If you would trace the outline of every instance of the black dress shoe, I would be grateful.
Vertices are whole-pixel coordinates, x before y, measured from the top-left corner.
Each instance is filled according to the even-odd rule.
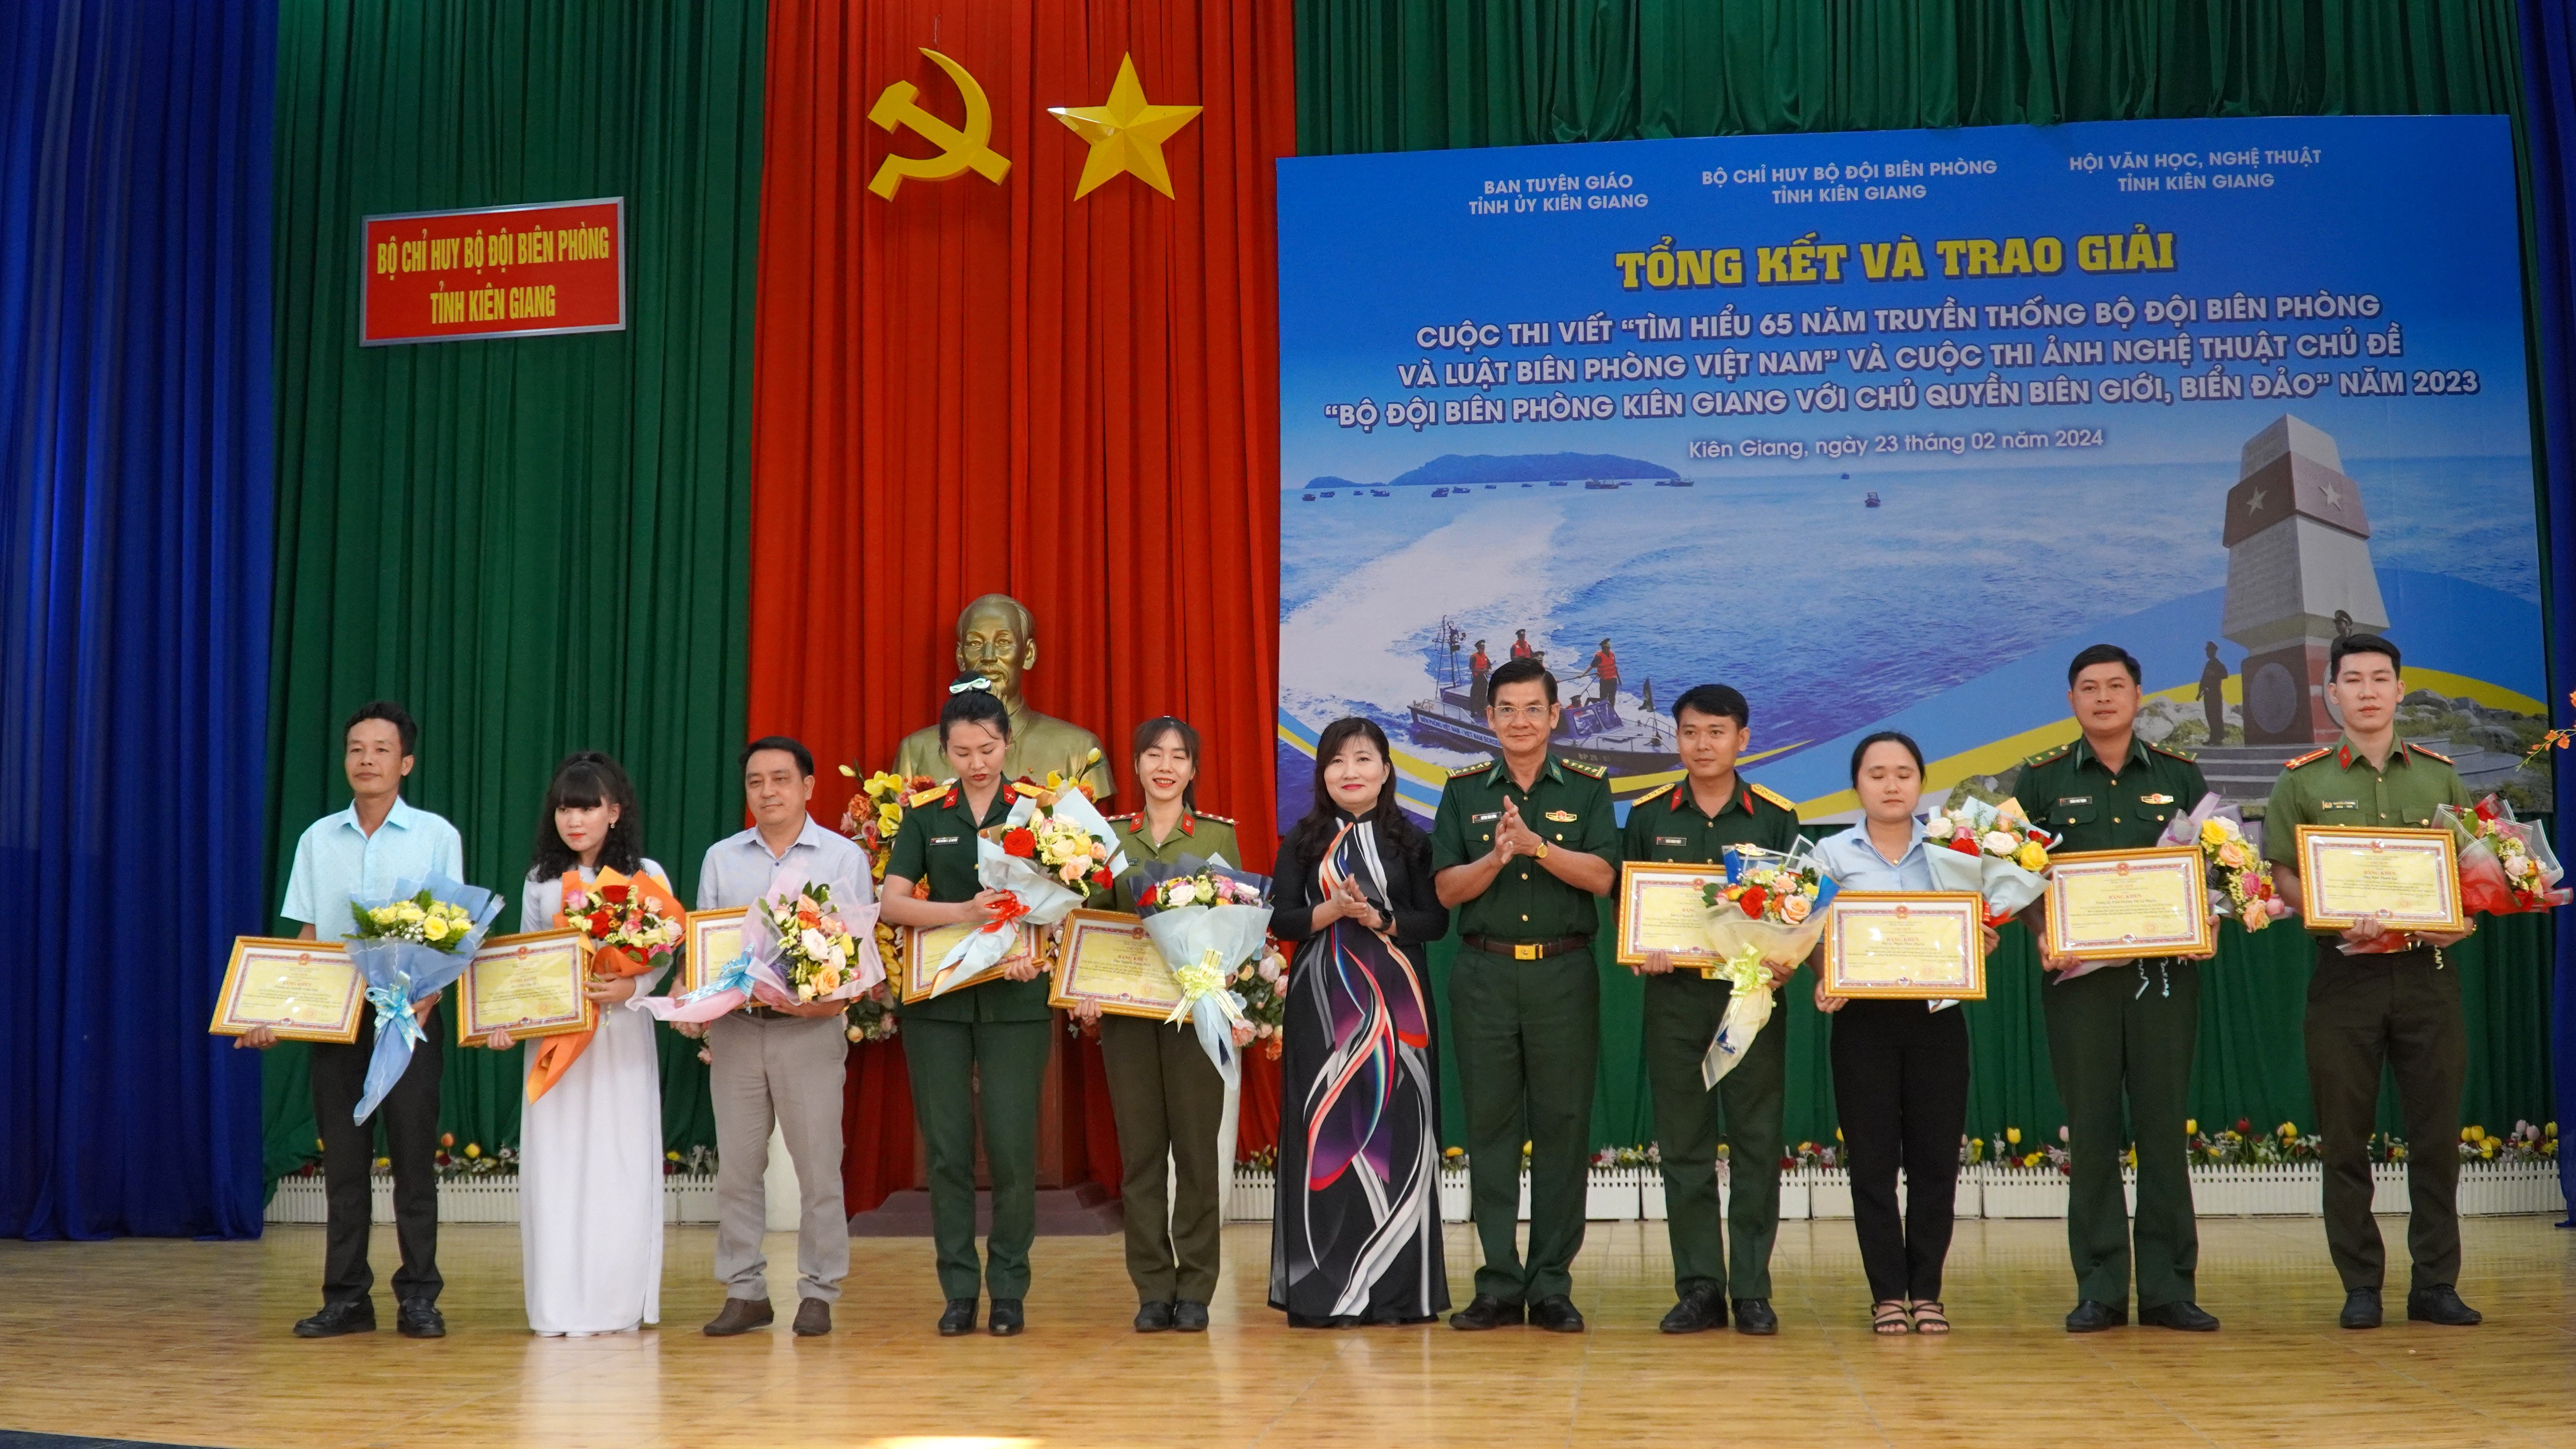
[[[941,1336],[962,1336],[975,1330],[977,1316],[978,1299],[971,1297],[949,1299],[938,1323],[938,1331]]]
[[[370,1299],[362,1299],[327,1304],[317,1313],[297,1322],[293,1328],[294,1335],[303,1338],[323,1338],[375,1331],[377,1324]]]
[[[2125,1304],[2114,1306],[2094,1300],[2082,1300],[2065,1318],[2065,1330],[2070,1333],[2092,1333],[2123,1326],[2129,1322]]]
[[[444,1338],[446,1330],[443,1318],[430,1299],[414,1298],[400,1302],[397,1320],[398,1331],[404,1336],[414,1338]]]
[[[702,1334],[712,1337],[735,1336],[770,1325],[775,1318],[769,1299],[748,1300],[728,1297],[717,1317],[703,1326]]]
[[[992,1299],[988,1322],[988,1330],[992,1336],[1014,1336],[1020,1333],[1025,1325],[1021,1299],[1015,1298],[997,1298]]]
[[[1187,1300],[1180,1300],[1173,1306],[1173,1327],[1181,1332],[1190,1333],[1205,1332],[1209,1325],[1207,1305]]]
[[[1160,1301],[1142,1303],[1133,1320],[1133,1330],[1140,1333],[1151,1333],[1167,1331],[1174,1327],[1174,1313],[1172,1304]]]
[[[1725,1301],[1716,1287],[1704,1284],[1696,1284],[1682,1293],[1674,1307],[1666,1314],[1659,1325],[1660,1332],[1670,1334],[1694,1333],[1724,1326],[1727,1320]]]
[[[1528,1316],[1530,1324],[1555,1333],[1582,1333],[1585,1328],[1584,1320],[1568,1296],[1554,1295],[1543,1299],[1530,1307]]]
[[[1775,1335],[1778,1330],[1778,1321],[1766,1298],[1743,1298],[1734,1300],[1733,1304],[1736,1332],[1759,1336]]]
[[[829,1334],[832,1328],[831,1306],[823,1300],[815,1298],[804,1298],[792,1323],[792,1333],[797,1336],[821,1336]]]
[[[2139,1324],[2189,1332],[2214,1332],[2220,1328],[2219,1319],[2186,1300],[2143,1308],[2138,1315]]]
[[[2457,1294],[2453,1285],[2444,1284],[2410,1290],[2408,1295],[2406,1315],[2409,1321],[2419,1321],[2448,1326],[2473,1326],[2482,1322],[2482,1314],[2464,1303]]]
[[[1461,1331],[1483,1331],[1505,1326],[1515,1326],[1524,1322],[1524,1310],[1521,1304],[1506,1304],[1489,1295],[1477,1294],[1465,1309],[1451,1315],[1450,1326]]]
[[[2346,1302],[2339,1316],[2339,1325],[2346,1330],[2378,1329],[2383,1323],[2383,1311],[2380,1290],[2372,1287],[2348,1290]]]

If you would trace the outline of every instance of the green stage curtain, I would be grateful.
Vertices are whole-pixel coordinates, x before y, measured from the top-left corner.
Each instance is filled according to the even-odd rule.
[[[743,735],[750,359],[765,7],[716,0],[286,0],[279,24],[276,181],[277,552],[267,814],[272,910],[303,826],[347,802],[338,758],[341,720],[378,695],[404,702],[424,729],[407,798],[459,826],[470,879],[509,897],[499,929],[516,929],[516,900],[551,765],[577,747],[611,751],[636,775],[652,854],[687,900],[704,847],[743,819],[735,755]],[[614,196],[626,198],[628,331],[591,335],[368,348],[356,346],[362,215]],[[444,1006],[444,1129],[490,1153],[518,1137],[521,1055],[457,1049]],[[314,1133],[301,1049],[272,1051],[266,1079],[266,1164],[273,1177],[313,1155]],[[691,1046],[664,1029],[665,1134],[674,1148],[713,1140],[704,1074]]]
[[[2276,114],[2522,113],[2514,0],[1633,0],[1298,0],[1298,148],[1307,155],[1709,135]],[[2313,1124],[2299,1031],[2312,948],[2295,927],[2252,938],[2230,926],[2219,959],[2206,967],[2192,1106],[2204,1126]],[[2451,957],[2464,976],[2472,1042],[2465,1120],[2493,1129],[2554,1116],[2547,1058],[2551,922],[2524,916],[2486,926]],[[1967,1005],[1973,1045],[1970,1130],[1979,1137],[2016,1126],[2029,1142],[2053,1141],[2064,1118],[2048,1070],[2035,951],[2015,926],[1992,962],[1990,999]],[[1638,1050],[1642,990],[1603,953],[1603,1047],[1594,1118],[1596,1146],[1651,1141],[1652,1113]],[[1831,1141],[1834,1126],[1824,1023],[1801,977],[1781,994],[1790,1021],[1788,1140]],[[1444,1042],[1444,1133],[1455,1144],[1463,1118]],[[1454,942],[1432,949],[1433,978],[1443,991]],[[2382,1129],[2397,1131],[2393,1094],[2384,1094]]]

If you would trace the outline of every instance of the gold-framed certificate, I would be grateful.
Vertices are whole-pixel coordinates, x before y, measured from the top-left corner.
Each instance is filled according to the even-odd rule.
[[[930,927],[901,926],[902,966],[892,985],[898,999],[907,1002],[929,998],[939,962],[957,942],[980,927],[980,922],[970,921]],[[1002,978],[1006,967],[1029,960],[1034,949],[1029,928],[1013,925],[1014,943],[1010,951],[991,967],[950,989],[957,990]]]
[[[2197,845],[2144,849],[2057,854],[2051,860],[2047,890],[2048,948],[2057,956],[2080,960],[2116,960],[2143,957],[2207,958],[2215,954],[2216,942],[2210,919],[2206,863]]]
[[[1881,892],[1843,891],[1832,898],[1823,939],[1822,972],[1827,995],[1860,999],[1983,1000],[1985,995],[1982,897],[1973,892]]]
[[[676,982],[668,989],[671,996],[681,996],[702,986],[712,975],[742,953],[749,907],[738,907],[722,910],[693,911],[688,914],[686,948]]]
[[[2462,903],[2454,837],[2448,830],[2299,825],[2295,833],[2305,922],[2312,932],[2342,932],[2364,919],[2376,919],[2391,930],[2455,933],[2468,929]]]
[[[1624,965],[1641,965],[1650,949],[1695,962],[1715,959],[1703,925],[1705,908],[1702,890],[1709,881],[1725,881],[1725,868],[1718,864],[1622,862],[1619,889],[1616,961]]]
[[[1075,909],[1060,928],[1049,1005],[1065,1009],[1086,1001],[1096,1003],[1103,1013],[1164,1020],[1169,1017],[1184,995],[1174,974],[1135,914]]]
[[[244,936],[235,939],[209,1033],[237,1037],[266,1026],[280,1039],[338,1044],[354,1043],[361,1027],[366,1002],[362,976],[339,942]]]
[[[588,965],[578,929],[559,929],[488,938],[458,978],[458,1037],[460,1045],[478,1045],[494,1030],[506,1030],[516,1039],[526,1040],[593,1030],[597,1023],[596,1005],[583,994]]]

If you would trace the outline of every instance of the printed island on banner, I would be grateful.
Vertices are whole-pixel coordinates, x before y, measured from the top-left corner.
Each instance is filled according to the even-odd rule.
[[[1490,754],[1480,679],[1520,651],[1547,662],[1567,704],[1558,749],[1607,768],[1622,802],[1680,779],[1667,710],[1680,690],[1715,679],[1741,687],[1755,708],[1746,771],[1818,819],[1854,812],[1844,765],[1860,734],[1903,728],[1930,756],[1928,807],[1956,792],[1998,799],[2022,757],[2076,734],[2064,703],[2063,661],[2088,642],[2121,642],[2145,664],[2142,736],[2197,754],[2214,789],[2259,803],[2285,760],[2338,736],[2321,671],[2338,633],[2386,632],[2407,651],[2402,733],[2454,758],[2474,791],[2546,809],[2548,764],[2523,759],[2547,726],[2512,139],[2500,116],[2182,121],[1658,141],[1290,159],[1280,162],[1282,373],[1280,818],[1304,813],[1320,728],[1347,712],[1377,719],[1396,744],[1404,803],[1428,817],[1448,768]]]

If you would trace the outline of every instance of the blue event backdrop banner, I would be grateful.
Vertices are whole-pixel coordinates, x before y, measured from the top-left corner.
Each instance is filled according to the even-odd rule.
[[[2259,800],[2282,760],[2335,730],[2316,675],[2337,631],[2385,631],[2406,649],[2410,736],[2445,740],[2471,780],[2546,810],[2549,783],[2517,768],[2545,725],[2540,589],[2511,134],[2503,116],[2172,121],[1680,140],[1288,159],[1279,162],[1282,384],[1280,818],[1305,813],[1320,728],[1345,713],[1377,719],[1395,740],[1407,806],[1427,814],[1448,768],[1487,751],[1473,669],[1524,647],[1546,659],[1570,706],[1559,746],[1607,767],[1623,801],[1678,778],[1665,712],[1678,691],[1712,679],[1740,686],[1754,707],[1747,771],[1821,819],[1852,810],[1844,765],[1860,733],[1907,729],[1931,757],[1930,786],[1992,790],[2022,756],[2073,734],[2061,671],[2077,647],[2111,639],[2144,661],[2147,735],[2204,751],[2214,785]]]

